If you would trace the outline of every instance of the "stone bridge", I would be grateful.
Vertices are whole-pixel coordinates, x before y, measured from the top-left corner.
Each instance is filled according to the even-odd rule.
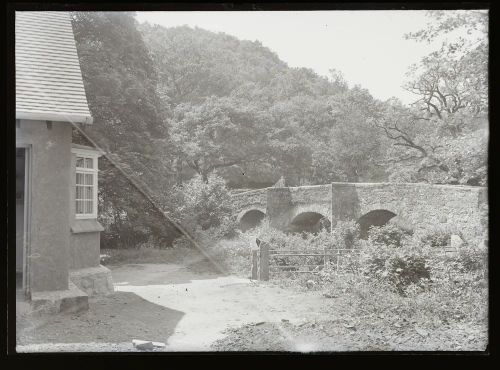
[[[240,228],[244,231],[257,225],[264,219],[273,227],[283,230],[315,230],[321,222],[328,227],[334,227],[338,220],[356,220],[360,225],[361,233],[366,235],[367,230],[371,225],[379,226],[384,224],[394,217],[410,225],[415,230],[438,226],[450,226],[470,235],[482,237],[487,227],[487,189],[483,187],[399,183],[333,183],[324,185],[257,189],[232,195]]]

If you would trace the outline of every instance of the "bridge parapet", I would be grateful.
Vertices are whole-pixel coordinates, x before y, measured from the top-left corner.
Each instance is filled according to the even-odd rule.
[[[238,220],[247,212],[253,210],[258,210],[266,214],[267,200],[267,188],[263,189],[259,189],[238,193],[232,195],[233,202],[233,206],[237,215]]]
[[[331,183],[331,184],[311,186],[258,189],[233,195],[235,207],[240,216],[253,209],[259,210],[267,215],[270,225],[280,229],[286,229],[296,216],[305,212],[316,213],[328,218],[333,225],[339,220],[358,220],[363,216],[373,211],[388,211],[407,221],[414,226],[415,230],[443,226],[461,230],[468,235],[483,235],[487,229],[487,189],[483,187],[403,183]]]

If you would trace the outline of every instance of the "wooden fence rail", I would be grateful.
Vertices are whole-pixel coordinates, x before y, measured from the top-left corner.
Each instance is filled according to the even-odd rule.
[[[360,250],[352,249],[310,249],[306,251],[288,250],[271,250],[267,243],[258,241],[259,250],[252,250],[252,279],[268,281],[271,270],[288,270],[297,273],[316,273],[318,268],[326,266],[333,258],[338,271],[339,266],[340,256],[347,254],[343,252],[358,254]],[[282,257],[322,257],[322,263],[309,264],[279,265],[271,264],[272,261]],[[316,270],[300,270],[300,268],[312,268]]]
[[[326,265],[333,260],[336,271],[338,271],[341,258],[347,255],[362,253],[360,249],[315,249],[308,249],[307,251],[287,250],[271,250],[268,244],[264,242],[258,241],[259,250],[252,250],[252,279],[268,281],[270,276],[270,271],[290,271],[294,273],[318,273],[317,269]],[[309,264],[279,265],[270,263],[281,257],[296,257],[300,258],[315,257],[322,257],[322,263]],[[455,255],[459,250],[447,246],[436,253],[442,253],[446,256]],[[313,270],[300,270],[300,268],[316,268]]]

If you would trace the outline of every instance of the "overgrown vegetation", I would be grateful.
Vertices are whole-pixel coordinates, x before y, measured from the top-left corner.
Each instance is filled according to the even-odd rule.
[[[397,225],[392,223],[387,223],[386,225],[378,227],[372,226],[369,231],[369,241],[371,245],[378,246],[384,246],[401,247],[412,234],[412,232]]]
[[[285,233],[263,225],[244,233],[240,233],[233,239],[218,245],[214,255],[234,273],[246,277],[250,276],[251,262],[251,250],[257,248],[256,239],[269,243],[271,249],[297,251],[319,251],[346,247],[345,235],[354,253],[343,254],[338,261],[332,258],[324,267],[313,269],[314,273],[296,274],[293,268],[283,272],[271,271],[271,283],[307,290],[320,290],[327,297],[350,303],[342,309],[342,320],[361,329],[373,330],[364,324],[370,322],[378,327],[388,342],[401,342],[408,338],[417,343],[429,336],[438,338],[445,331],[450,338],[449,348],[459,348],[463,340],[452,335],[464,328],[471,332],[465,341],[486,341],[488,313],[487,302],[488,295],[487,280],[487,249],[466,244],[454,253],[446,253],[453,230],[437,229],[424,233],[409,233],[407,229],[393,224],[371,228],[367,240],[359,239],[354,222],[337,223],[332,233],[324,231],[315,234],[303,233]],[[272,263],[281,266],[291,266],[299,264],[323,264],[323,257],[280,257]]]
[[[77,12],[73,14],[73,27],[85,87],[94,124],[85,130],[112,159],[154,199],[155,206],[183,223],[183,228],[208,232],[230,222],[220,208],[220,217],[200,208],[190,193],[202,198],[200,181],[211,184],[215,172],[232,188],[270,186],[283,175],[287,185],[319,184],[334,181],[390,181],[485,185],[487,173],[487,57],[488,53],[486,12],[470,12],[466,18],[461,12],[444,13],[438,11],[428,13],[434,24],[406,37],[417,42],[447,36],[457,29],[468,30],[472,41],[452,38],[439,49],[414,65],[407,75],[407,88],[415,94],[415,103],[407,107],[397,100],[379,101],[360,86],[348,86],[340,71],[332,70],[329,76],[320,76],[307,68],[291,68],[274,53],[259,42],[243,41],[229,35],[184,26],[171,28],[137,23],[132,12]],[[149,216],[139,217],[133,213],[150,207],[146,198],[130,196],[117,172],[103,173],[101,184],[101,208],[107,215],[109,235],[103,241],[119,247],[137,246],[148,240],[170,238],[156,234],[166,232]],[[346,248],[351,242],[343,237]]]

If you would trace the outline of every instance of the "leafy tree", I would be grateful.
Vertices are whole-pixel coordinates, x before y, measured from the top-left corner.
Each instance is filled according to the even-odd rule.
[[[408,39],[419,41],[442,40],[441,49],[423,58],[419,64],[412,66],[408,74],[409,80],[405,87],[418,97],[409,109],[394,101],[389,101],[386,105],[384,115],[374,120],[375,126],[379,127],[392,144],[388,149],[388,161],[392,163],[391,170],[391,179],[399,181],[423,181],[437,183],[466,183],[472,185],[484,185],[486,181],[486,155],[487,133],[486,128],[488,104],[487,59],[488,48],[486,35],[487,29],[487,14],[483,12],[453,12],[433,11],[428,13],[434,22],[418,32],[406,35]],[[472,36],[468,38],[458,37],[442,41],[444,37],[463,30]]]
[[[75,12],[73,16],[73,26],[78,54],[90,109],[94,120],[94,125],[84,128],[103,149],[113,155],[124,167],[128,166],[131,171],[130,175],[139,177],[154,188],[160,183],[169,183],[171,161],[168,128],[159,113],[159,102],[156,92],[157,73],[147,48],[136,28],[136,22],[133,13],[121,12]]]
[[[265,114],[248,102],[231,98],[225,98],[209,97],[201,105],[179,104],[174,111],[174,117],[172,121],[172,137],[181,151],[182,160],[207,182],[209,174],[216,169],[233,166],[243,166],[248,163],[254,163],[262,160],[266,152],[265,125],[268,120]]]
[[[130,178],[146,184],[150,196],[158,196],[162,190],[172,182],[172,160],[170,140],[167,125],[160,115],[159,102],[156,92],[157,75],[155,66],[137,28],[133,13],[119,12],[75,12],[72,17],[75,40],[90,110],[94,119],[93,125],[81,127],[86,133]],[[108,226],[103,234],[103,245],[131,246],[140,244],[152,236],[167,242],[174,236],[178,235],[160,213],[152,211],[150,202],[133,187],[125,177],[104,159],[100,174],[100,207],[106,219],[101,220]],[[76,140],[81,140],[78,135],[74,135]],[[161,228],[160,223],[168,224]],[[122,240],[127,235],[127,241]]]
[[[234,217],[231,197],[226,187],[224,179],[214,174],[210,174],[206,181],[198,174],[180,186],[176,186],[163,195],[168,199],[168,203],[173,205],[170,214],[176,221],[192,232],[199,230],[206,230],[226,224]]]
[[[162,100],[172,108],[181,103],[200,103],[206,98],[213,96],[222,97],[228,95],[244,83],[255,83],[260,85],[271,79],[278,73],[286,68],[286,64],[281,61],[277,56],[258,42],[242,41],[232,36],[220,33],[218,34],[197,28],[193,29],[186,26],[169,28],[154,26],[145,23],[139,26],[158,70],[159,82],[159,89],[162,95]]]

